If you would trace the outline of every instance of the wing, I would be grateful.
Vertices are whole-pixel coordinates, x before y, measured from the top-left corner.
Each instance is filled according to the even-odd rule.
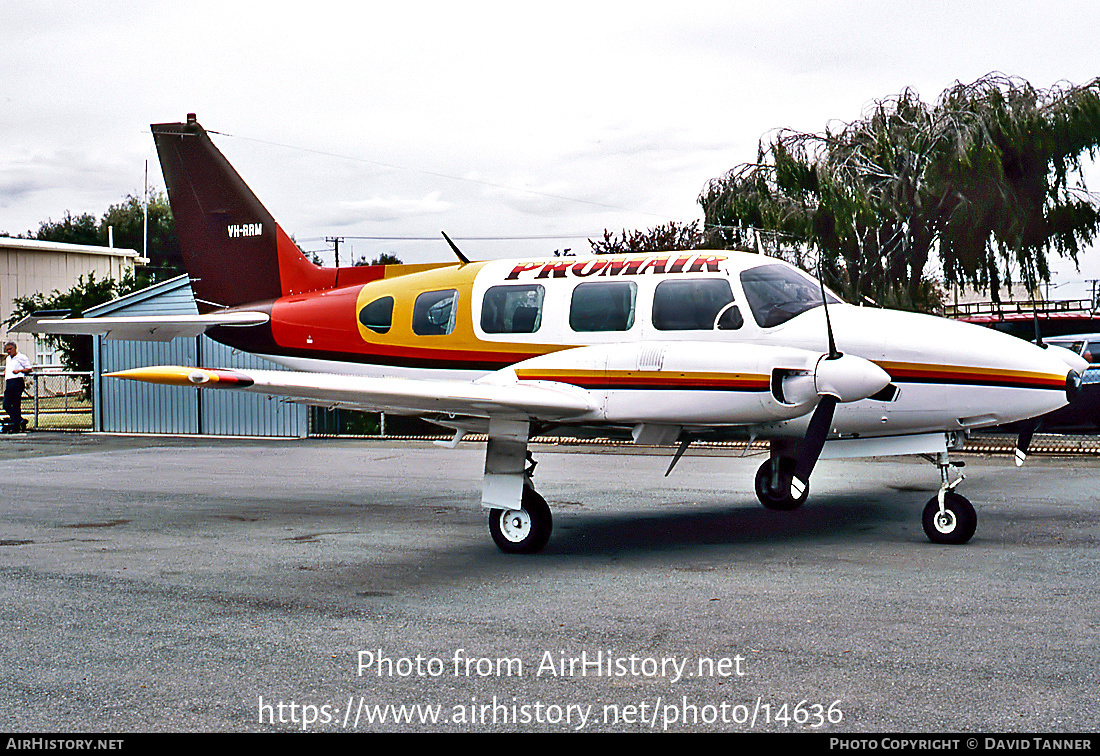
[[[639,361],[655,348],[651,342],[580,347],[531,358],[473,381],[405,378],[306,372],[166,366],[145,367],[113,373],[111,377],[172,385],[255,392],[318,405],[409,414],[440,413],[488,418],[591,422],[633,426],[731,426],[773,423],[800,417],[813,410],[822,396],[829,395],[833,403],[856,401],[877,392],[889,383],[889,375],[872,363],[850,356],[829,360],[817,352],[752,345],[705,345],[689,342],[658,343],[662,370],[638,370]]]
[[[598,410],[598,403],[588,391],[570,385],[557,383],[498,383],[419,379],[385,378],[306,372],[195,368],[180,366],[159,366],[133,369],[106,375],[110,377],[169,385],[249,391],[311,404],[407,414],[442,413],[487,417],[492,416],[535,417],[548,420],[582,419]]]
[[[45,333],[53,335],[102,335],[108,339],[167,342],[177,337],[192,337],[200,335],[212,326],[251,326],[265,324],[269,319],[269,315],[262,312],[235,311],[202,315],[188,315],[145,317],[60,318],[53,315],[34,315],[26,317],[10,328],[8,332],[35,333]]]

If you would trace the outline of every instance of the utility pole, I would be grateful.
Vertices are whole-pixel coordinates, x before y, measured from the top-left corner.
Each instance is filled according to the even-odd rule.
[[[144,190],[143,227],[143,258],[148,265],[148,159],[145,163]]]
[[[345,239],[342,237],[326,237],[325,242],[334,244],[335,258],[335,267],[339,268],[339,244]]]

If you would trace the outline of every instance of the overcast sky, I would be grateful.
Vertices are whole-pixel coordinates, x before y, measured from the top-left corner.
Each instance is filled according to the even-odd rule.
[[[326,236],[345,236],[340,258],[393,252],[409,263],[452,259],[439,230],[456,237],[570,237],[459,242],[469,258],[480,259],[548,254],[557,249],[588,250],[587,236],[702,217],[696,199],[708,180],[753,157],[761,135],[780,127],[817,132],[831,121],[857,119],[872,100],[913,88],[928,102],[957,80],[970,82],[993,70],[1020,77],[1043,89],[1061,81],[1083,84],[1099,74],[1100,3],[1054,2],[731,1],[495,3],[473,2],[274,2],[118,0],[93,3],[2,0],[0,15],[0,232],[24,233],[48,218],[103,210],[129,193],[141,193],[146,160],[152,186],[164,187],[148,124],[179,120],[194,111],[222,150],[284,228],[309,250],[324,250]],[[1083,258],[1081,273],[1060,265],[1058,296],[1088,295],[1075,281],[1100,277],[1100,250]],[[431,237],[431,241],[363,240],[354,236]]]

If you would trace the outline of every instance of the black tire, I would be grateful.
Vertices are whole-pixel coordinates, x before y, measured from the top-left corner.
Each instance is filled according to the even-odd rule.
[[[923,513],[922,522],[926,535],[932,542],[940,544],[958,545],[967,543],[976,531],[977,517],[973,506],[966,498],[950,490],[944,496],[944,513],[941,518],[938,497],[933,497],[927,504]]]
[[[790,511],[799,508],[807,499],[809,490],[808,486],[797,499],[792,497],[790,490],[795,460],[788,457],[781,457],[779,461],[779,475],[774,488],[769,485],[772,474],[772,460],[765,461],[758,469],[755,479],[755,489],[758,499],[765,508],[781,511]]]
[[[548,542],[552,529],[552,515],[545,499],[529,486],[524,486],[521,510],[490,509],[488,520],[490,533],[498,548],[505,553],[522,554],[530,554],[540,552]]]

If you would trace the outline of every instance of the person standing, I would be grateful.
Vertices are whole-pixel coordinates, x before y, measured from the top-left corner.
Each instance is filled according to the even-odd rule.
[[[11,433],[26,431],[26,423],[21,414],[21,400],[25,385],[25,376],[30,373],[32,369],[30,361],[27,356],[19,352],[17,345],[10,341],[5,344],[4,350],[7,355],[5,374],[5,383],[3,408],[9,416],[9,420],[3,431]]]

